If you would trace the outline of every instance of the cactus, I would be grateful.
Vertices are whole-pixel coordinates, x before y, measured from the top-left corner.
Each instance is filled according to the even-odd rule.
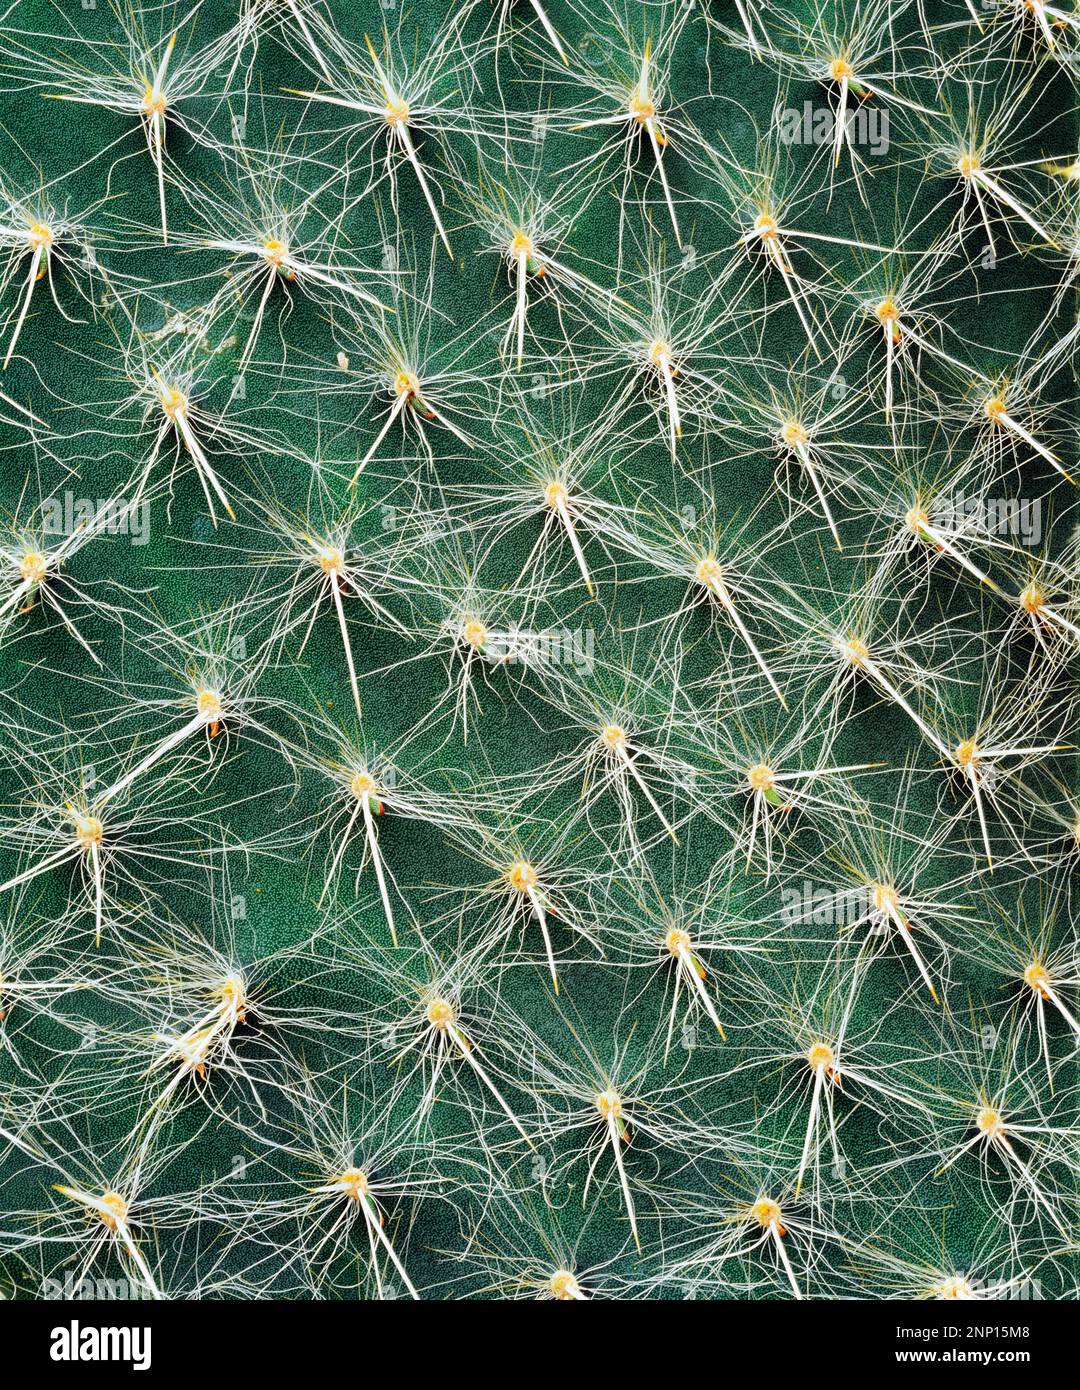
[[[0,550],[0,1275],[13,1298],[81,1291],[146,1298],[957,1299],[1076,1297],[1080,963],[1072,901],[1080,835],[1074,760],[1080,564],[1073,510],[1078,18],[1064,6],[983,1],[471,0],[413,8],[316,0],[83,5],[16,0],[0,32],[0,270],[4,540]]]

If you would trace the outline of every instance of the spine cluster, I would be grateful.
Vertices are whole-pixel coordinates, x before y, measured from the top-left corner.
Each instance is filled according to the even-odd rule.
[[[1080,1164],[1080,949],[1072,903],[1080,837],[1075,761],[1080,539],[1074,516],[1079,18],[1041,0],[477,0],[397,6],[300,0],[142,4],[17,0],[0,21],[0,1292],[14,1298],[1075,1298]]]

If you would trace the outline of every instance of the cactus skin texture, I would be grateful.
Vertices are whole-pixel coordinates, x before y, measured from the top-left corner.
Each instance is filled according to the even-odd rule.
[[[326,0],[175,6],[18,0],[0,33],[0,502],[0,1277],[5,1295],[183,1298],[1075,1299],[1080,948],[1073,900],[1080,841],[1075,755],[1080,539],[1075,519],[1078,20],[1050,6],[929,1],[473,0],[400,7]]]

